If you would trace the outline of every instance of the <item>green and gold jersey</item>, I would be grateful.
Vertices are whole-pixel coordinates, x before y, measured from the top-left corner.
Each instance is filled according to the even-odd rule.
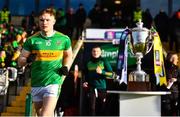
[[[32,64],[31,67],[31,85],[34,87],[42,86],[46,86],[50,84],[62,84],[63,80],[62,82],[61,77],[58,72],[59,69],[62,65],[63,54],[63,50],[68,50],[71,46],[71,42],[68,36],[64,35],[63,34],[59,32],[55,32],[51,37],[46,37],[44,36],[39,32],[32,36],[24,43],[23,48],[28,51],[29,51],[34,54],[37,54],[36,59]]]
[[[97,58],[99,59],[92,59],[89,61],[88,62],[86,66],[85,77],[86,75],[85,79],[86,78],[85,80],[88,82],[90,87],[100,89],[106,89],[106,78],[108,77],[112,77],[113,74],[112,75],[112,71],[113,73],[111,65],[110,64],[107,60],[102,58]],[[96,70],[98,66],[102,69],[102,74],[98,74],[96,71]]]

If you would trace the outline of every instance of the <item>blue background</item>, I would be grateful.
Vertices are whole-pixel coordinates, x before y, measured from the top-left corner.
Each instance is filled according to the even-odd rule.
[[[40,11],[35,11],[35,0],[0,0],[0,9],[2,9],[5,3],[5,2],[9,1],[9,8],[10,10],[12,15],[28,15],[33,11],[38,12]],[[164,9],[164,10],[167,14],[168,10],[168,0],[141,0],[140,3],[143,10],[146,10],[144,9],[149,8],[153,16],[154,16],[158,13],[160,9]],[[61,8],[65,9],[65,1],[67,0],[38,0],[40,1],[39,6],[39,10],[40,10],[49,6],[52,5],[56,8]],[[70,7],[74,8],[76,10],[78,7],[79,3],[83,3],[84,6],[87,12],[93,7],[96,2],[96,0],[69,0],[70,2]],[[173,0],[173,12],[178,11],[176,10],[180,9],[180,0]]]
[[[9,9],[12,15],[14,16],[29,15],[32,11],[39,12],[34,10],[37,8],[36,7],[35,4],[35,0],[9,0]],[[61,8],[65,9],[65,0],[39,0],[39,11],[49,6],[53,5],[56,9]],[[74,8],[76,10],[81,2],[84,6],[86,11],[89,12],[89,10],[93,7],[96,2],[96,0],[70,0],[70,7]],[[2,9],[6,1],[7,0],[0,0],[0,9]]]

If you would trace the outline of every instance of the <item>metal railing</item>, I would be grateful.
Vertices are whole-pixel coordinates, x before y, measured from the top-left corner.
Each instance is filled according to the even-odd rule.
[[[6,95],[9,84],[8,71],[6,68],[1,68],[0,71],[0,95]]]

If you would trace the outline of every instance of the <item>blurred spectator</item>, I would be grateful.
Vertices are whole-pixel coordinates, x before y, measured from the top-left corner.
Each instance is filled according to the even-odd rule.
[[[28,30],[27,35],[30,36],[34,34],[38,31],[39,31],[39,27],[36,25],[35,25],[30,29],[32,30]]]
[[[1,36],[1,42],[0,51],[3,51],[1,52],[6,54],[2,54],[0,55],[4,55],[0,57],[0,67],[18,67],[16,66],[17,64],[17,59],[19,55],[19,48],[21,48],[21,47],[25,41],[26,39],[27,34],[25,30],[23,29],[25,28],[15,26],[11,24],[8,24],[4,23],[0,25],[1,31],[0,30]]]
[[[162,102],[162,115],[165,116],[176,116],[180,115],[178,114],[179,108],[178,110],[179,96],[179,90],[180,76],[180,72],[178,66],[178,55],[175,53],[168,53],[167,58],[166,56],[165,66],[166,70],[167,84],[167,88],[171,93],[170,95],[162,96],[163,101]]]
[[[91,22],[90,18],[87,17],[84,24],[84,29],[92,27],[91,26]]]
[[[180,36],[180,9],[176,12],[175,13],[172,17],[171,17],[169,26],[171,27],[169,27],[170,31],[169,29],[170,37],[170,44],[169,47],[170,45],[170,50],[173,50],[173,46],[175,42],[175,48],[176,52],[179,52]]]
[[[1,46],[3,47],[6,41],[8,41],[8,35],[9,37],[8,32],[9,34],[8,25],[6,23],[2,23],[1,26],[2,30],[1,28]]]
[[[101,17],[102,14],[100,5],[96,4],[94,6],[90,11],[88,17],[89,17],[91,21],[91,25],[93,25],[90,27],[95,28],[99,28],[102,20]]]
[[[0,53],[0,68],[2,68],[6,65],[5,62],[6,56],[6,52],[3,50],[1,50]]]
[[[28,22],[29,18],[30,17],[27,16],[23,17],[23,18],[21,22],[21,26],[26,30],[28,29]]]
[[[77,10],[75,14],[76,24],[76,39],[78,39],[81,34],[83,30],[83,28],[87,15],[86,10],[84,8],[83,4],[81,3],[80,2],[79,7]]]
[[[71,39],[72,39],[73,33],[75,26],[75,16],[74,9],[72,8],[70,8],[67,13],[66,15],[67,21],[67,34],[70,38]]]
[[[142,20],[142,11],[140,7],[141,6],[137,6],[134,12],[133,13],[133,26],[136,26],[136,23],[140,20]]]
[[[155,16],[154,20],[156,28],[159,34],[160,38],[162,42],[168,42],[168,33],[169,29],[168,31],[169,23],[169,19],[168,15],[164,12],[165,11],[161,9],[157,15]]]
[[[56,19],[55,28],[54,26],[55,30],[56,30],[65,34],[66,34],[66,28],[67,20],[65,15],[65,11],[61,8],[59,8],[56,12]]]
[[[120,11],[115,11],[114,16],[112,18],[112,26],[116,28],[120,28],[121,26],[121,28],[125,25],[123,25],[122,12]]]
[[[28,27],[29,29],[33,29],[32,28],[35,24],[35,14],[33,10],[29,16]]]
[[[151,28],[153,22],[153,18],[151,14],[149,9],[146,9],[142,14],[142,20],[144,24],[144,28],[145,27],[149,29]]]
[[[101,27],[104,28],[110,28],[112,23],[111,15],[108,9],[109,8],[103,8],[101,19],[102,19],[101,22]]]
[[[11,22],[11,14],[7,6],[4,6],[2,10],[0,12],[0,21],[3,23],[7,23],[7,24]]]
[[[35,14],[33,10],[30,15],[23,18],[21,22],[21,25],[24,29],[26,31],[29,33],[31,32],[32,29],[33,31],[33,27],[36,26],[35,18]]]

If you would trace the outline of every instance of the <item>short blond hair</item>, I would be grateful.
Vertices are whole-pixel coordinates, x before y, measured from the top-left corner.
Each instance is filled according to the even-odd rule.
[[[56,17],[56,12],[54,8],[49,8],[51,7],[44,9],[39,13],[39,16],[43,16],[42,15],[47,13],[55,17]]]

